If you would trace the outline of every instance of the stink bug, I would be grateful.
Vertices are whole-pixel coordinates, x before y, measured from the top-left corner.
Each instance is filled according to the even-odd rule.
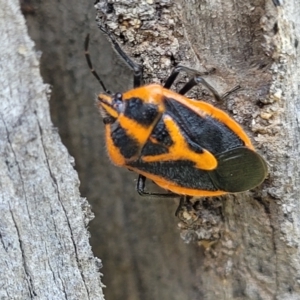
[[[231,193],[242,192],[253,188],[262,183],[267,174],[267,166],[264,160],[255,150],[248,136],[236,122],[223,111],[205,102],[187,98],[183,95],[197,84],[203,84],[219,101],[227,96],[231,91],[222,96],[202,78],[203,74],[183,66],[177,66],[173,71],[163,86],[156,84],[141,86],[142,71],[141,67],[133,62],[122,50],[110,34],[105,32],[111,40],[116,50],[124,59],[134,71],[134,88],[124,93],[112,93],[107,90],[103,82],[93,68],[88,50],[89,34],[85,42],[85,55],[91,71],[103,88],[106,94],[99,94],[97,104],[105,125],[107,150],[112,162],[118,166],[125,167],[139,174],[137,185],[137,190],[140,195],[150,195],[172,197],[176,195],[195,196],[216,196]],[[170,88],[181,71],[194,75],[181,89],[178,93],[170,90]],[[146,177],[169,192],[164,194],[150,193],[144,191]]]

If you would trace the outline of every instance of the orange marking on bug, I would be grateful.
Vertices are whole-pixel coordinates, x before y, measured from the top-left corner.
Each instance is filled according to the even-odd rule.
[[[108,153],[111,159],[114,164],[120,166],[124,166],[125,164],[125,159],[123,155],[120,152],[119,148],[118,148],[114,145],[112,140],[111,137],[111,132],[110,125],[106,125],[106,144]]]
[[[163,104],[163,91],[165,90],[161,85],[155,84],[151,84],[153,85],[149,85],[133,89],[133,90],[128,91],[123,94],[123,99],[128,99],[136,97],[140,99],[145,102],[155,104],[159,107],[159,112],[163,113],[162,112],[166,109],[165,108]]]
[[[97,105],[102,107],[102,108],[106,113],[107,114],[115,118],[119,117],[118,116],[118,113],[113,107],[108,105],[105,103],[101,103]]]
[[[98,106],[102,107],[107,113],[118,120],[121,126],[126,132],[129,136],[137,140],[141,147],[146,143],[157,122],[161,116],[164,110],[164,106],[159,93],[161,93],[162,88],[160,85],[156,85],[153,91],[146,88],[142,87],[129,91],[123,94],[124,105],[126,105],[126,101],[132,98],[136,97],[148,103],[156,104],[158,108],[158,115],[151,125],[146,127],[142,126],[136,121],[125,116],[121,113],[118,113],[112,105],[112,97],[101,93],[98,97],[99,101]],[[147,101],[144,100],[147,99]]]
[[[104,110],[107,114],[115,118],[117,118],[119,114],[118,113],[112,106],[112,97],[104,94],[99,94],[98,98],[98,102],[97,105],[98,106],[100,110]]]
[[[158,140],[155,138],[151,136],[150,135],[149,140],[150,142],[155,144],[159,144]]]
[[[114,99],[110,96],[105,94],[99,94],[98,97],[98,101],[99,101],[98,105],[107,104],[105,105],[111,106],[112,104],[112,100]]]
[[[215,191],[204,190],[194,189],[183,187],[178,185],[173,182],[167,180],[160,176],[141,171],[138,169],[130,167],[129,169],[146,177],[154,182],[159,186],[164,189],[179,195],[199,196],[200,197],[210,197],[223,195],[228,194],[228,192],[219,190]]]
[[[214,170],[217,166],[217,161],[213,154],[208,151],[204,149],[202,153],[197,153],[189,149],[188,145],[185,140],[180,131],[180,129],[170,116],[164,116],[164,122],[170,134],[173,141],[173,145],[168,148],[168,153],[161,154],[153,156],[145,156],[141,159],[146,162],[164,161],[189,160],[193,161],[196,167],[203,170]]]
[[[165,89],[161,86],[157,84],[152,84],[135,89],[134,89],[124,93],[124,97],[138,97],[144,101],[151,103],[155,103],[161,107],[163,112],[164,108],[162,102],[163,97],[171,98],[187,107],[196,113],[200,116],[204,117],[207,115],[211,116],[216,119],[223,123],[230,129],[239,136],[246,146],[253,150],[255,150],[249,138],[244,131],[240,125],[236,122],[227,114],[221,110],[208,103],[202,101],[190,99],[184,96],[170,90]]]
[[[227,114],[221,110],[208,103],[202,101],[190,99],[184,96],[167,89],[163,89],[163,93],[165,97],[174,99],[199,115],[205,117],[205,114],[211,116],[216,119],[223,123],[230,129],[239,136],[241,140],[243,140],[246,146],[253,150],[255,150],[249,138],[244,131],[240,125],[236,122]],[[152,85],[144,87],[151,89]]]
[[[137,140],[141,147],[147,142],[148,138],[151,133],[153,129],[153,125],[146,127],[140,126],[139,123],[127,117],[122,114],[120,114],[118,120],[121,126],[126,132],[129,136]]]
[[[253,150],[254,150],[254,148],[249,138],[244,131],[241,126],[237,123],[224,112],[221,110],[206,102],[189,99],[188,100],[192,102],[193,105],[200,109],[204,111],[209,115],[220,121],[226,125],[230,129],[240,137],[244,142],[246,146]]]

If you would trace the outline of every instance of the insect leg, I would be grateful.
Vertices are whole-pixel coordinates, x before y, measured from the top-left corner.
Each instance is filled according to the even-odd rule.
[[[164,88],[169,89],[170,89],[170,88],[174,82],[181,70],[180,66],[178,67],[176,67],[169,76],[166,80],[164,86]]]
[[[165,88],[169,89],[172,85],[176,79],[179,73],[182,71],[186,72],[189,75],[193,75],[193,77],[180,89],[179,94],[183,95],[193,88],[196,85],[201,84],[205,86],[214,96],[219,102],[233,92],[239,89],[240,87],[241,86],[237,86],[232,89],[221,96],[203,77],[202,76],[211,74],[215,71],[215,67],[211,69],[206,72],[200,72],[196,70],[183,66],[180,65],[175,68],[167,79],[164,85]]]
[[[134,88],[142,85],[142,75],[143,71],[142,66],[136,63],[125,53],[117,42],[113,35],[110,33],[108,29],[103,27],[104,26],[99,26],[100,30],[107,35],[109,40],[112,44],[115,50],[132,70],[133,70],[134,74],[134,78],[133,83]]]
[[[236,86],[222,95],[222,99],[224,99],[232,93],[240,89],[241,87],[242,86],[238,85]]]
[[[180,201],[178,206],[175,212],[175,215],[176,217],[179,216],[179,212],[180,213],[185,202],[185,196],[181,196],[180,199]]]
[[[193,88],[196,85],[201,84],[205,86],[214,96],[218,101],[222,100],[222,98],[217,91],[200,76],[196,76],[191,79],[182,87],[178,93],[182,95],[183,95]]]
[[[200,72],[181,65],[178,65],[172,72],[168,78],[167,77],[166,81],[164,85],[164,88],[169,89],[172,85],[180,72],[183,71],[187,73],[187,74],[192,73],[193,75],[197,74],[197,76],[201,76],[208,75],[214,72],[215,70],[215,68],[213,68],[205,72]]]
[[[139,175],[138,178],[137,182],[136,189],[139,194],[139,195],[144,196],[152,196],[164,198],[173,198],[178,196],[177,194],[171,193],[157,193],[145,192],[145,187],[146,177],[142,175]]]
[[[225,93],[221,96],[220,95],[211,85],[200,76],[195,76],[186,83],[181,89],[178,93],[182,95],[183,95],[193,88],[196,85],[201,84],[205,86],[214,96],[217,101],[221,101],[232,93],[241,88],[239,85],[233,88]]]
[[[174,215],[180,219],[182,219],[182,213],[185,211],[191,211],[193,208],[193,204],[190,200],[194,197],[190,196],[181,196],[180,199],[179,205],[176,210]]]

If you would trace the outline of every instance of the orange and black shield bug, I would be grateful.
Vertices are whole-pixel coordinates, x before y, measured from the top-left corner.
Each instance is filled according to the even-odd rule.
[[[85,42],[85,51],[88,64],[93,74],[100,83],[105,93],[98,96],[98,106],[105,125],[107,151],[114,164],[134,171],[139,174],[137,190],[142,195],[150,195],[171,197],[175,195],[198,196],[215,196],[246,191],[255,187],[262,183],[267,174],[267,166],[264,160],[255,150],[249,138],[239,124],[223,111],[205,102],[187,98],[183,95],[197,84],[203,84],[219,100],[228,95],[231,91],[222,96],[202,78],[203,74],[183,66],[177,66],[173,71],[163,86],[156,84],[141,86],[142,71],[141,67],[133,62],[121,49],[110,34],[106,32],[119,53],[134,70],[134,88],[124,93],[117,93],[113,94],[108,91],[100,78],[93,68],[88,51],[89,35]],[[194,76],[186,83],[178,93],[169,90],[181,70]],[[169,192],[164,194],[150,193],[144,191],[146,177]]]

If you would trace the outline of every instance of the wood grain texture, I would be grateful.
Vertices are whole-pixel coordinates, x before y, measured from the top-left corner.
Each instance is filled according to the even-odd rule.
[[[88,22],[93,23],[93,2],[84,4],[78,1],[72,7],[64,0],[55,5],[43,5],[37,1],[32,1],[36,9],[36,14],[27,18],[30,30],[43,54],[42,59],[42,73],[46,81],[54,85],[51,101],[53,117],[64,142],[75,159],[81,182],[81,192],[92,204],[96,218],[91,224],[93,250],[104,262],[104,281],[107,286],[105,293],[109,299],[300,299],[298,275],[299,269],[299,208],[297,203],[299,192],[299,96],[299,49],[299,3],[295,1],[275,6],[273,1],[204,1],[200,0],[182,1],[110,1],[110,27],[126,52],[144,65],[146,81],[162,81],[177,62],[202,70],[216,67],[216,72],[207,80],[222,93],[239,83],[243,88],[219,106],[228,111],[247,131],[259,152],[266,158],[271,173],[263,185],[251,192],[214,199],[201,199],[195,211],[197,223],[180,225],[180,232],[176,227],[178,220],[174,217],[177,201],[138,198],[134,190],[136,174],[112,166],[106,155],[101,121],[92,102],[100,88],[85,66],[82,50],[85,34],[89,31],[94,38],[90,47],[94,65],[111,91],[124,91],[132,86],[132,74],[112,49],[104,36],[89,28]],[[204,89],[196,89],[194,95],[199,98],[212,99]],[[201,241],[201,248],[194,242],[185,246],[179,236],[185,241]]]
[[[74,160],[68,153],[50,119],[49,106],[49,86],[43,83],[39,68],[39,56],[34,49],[34,44],[28,35],[24,17],[22,16],[18,1],[0,1],[1,58],[0,63],[1,74],[0,83],[0,219],[0,299],[103,299],[100,276],[98,269],[101,264],[93,255],[88,240],[89,236],[86,226],[93,216],[86,200],[80,197],[78,176],[73,167]]]

